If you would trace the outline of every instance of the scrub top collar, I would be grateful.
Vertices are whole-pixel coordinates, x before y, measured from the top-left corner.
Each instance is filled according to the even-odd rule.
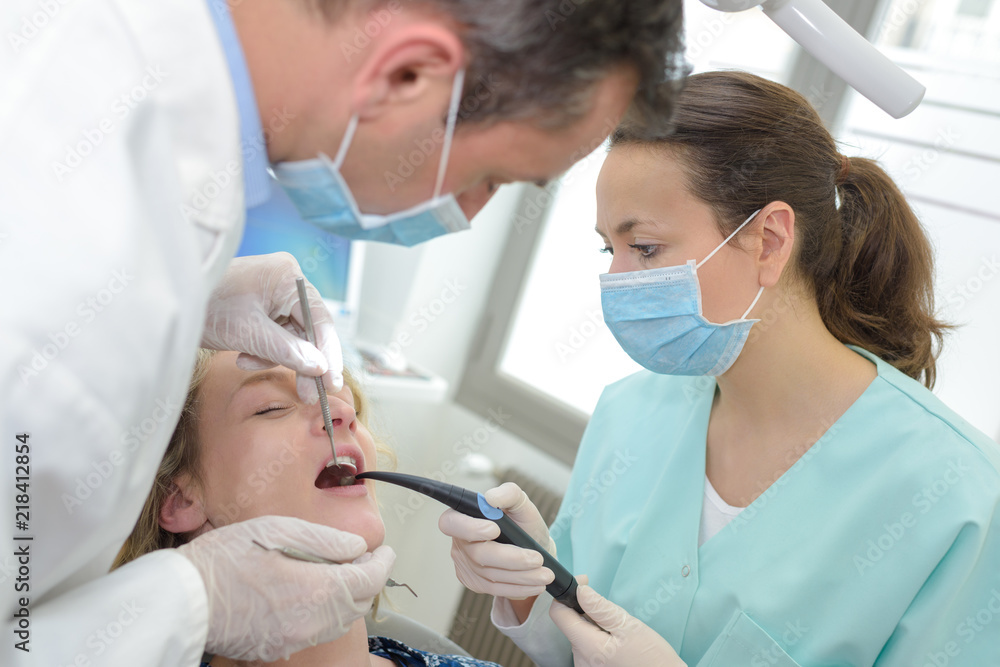
[[[243,160],[243,173],[245,205],[248,210],[265,202],[271,197],[271,189],[266,148],[259,114],[250,76],[239,39],[226,0],[207,0],[211,16],[220,40],[220,44],[226,57],[237,102],[240,126],[240,143]]]

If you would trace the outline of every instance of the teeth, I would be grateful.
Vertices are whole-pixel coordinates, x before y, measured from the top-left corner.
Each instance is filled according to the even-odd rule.
[[[343,456],[338,456],[335,460],[333,459],[326,464],[326,467],[330,467],[334,465],[344,464],[348,464],[354,466],[352,467],[358,468],[357,461],[354,456],[346,455],[341,455]]]

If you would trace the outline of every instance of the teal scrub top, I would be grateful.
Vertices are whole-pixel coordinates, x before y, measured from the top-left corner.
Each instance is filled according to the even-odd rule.
[[[659,375],[644,371],[607,387],[583,437],[566,496],[552,530],[560,560],[576,574],[588,574],[593,587],[665,637],[688,665],[728,667],[877,665],[881,667],[1000,666],[1000,447],[945,406],[925,387],[864,350],[851,348],[876,363],[879,376],[833,425],[817,425],[818,441],[730,524],[698,548],[704,489],[707,427],[716,384],[714,379]]]

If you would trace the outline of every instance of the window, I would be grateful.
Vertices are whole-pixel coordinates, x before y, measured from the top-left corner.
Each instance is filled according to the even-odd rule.
[[[993,3],[993,0],[961,0],[957,10],[957,14],[962,15],[983,18],[987,16]]]
[[[511,430],[565,461],[571,462],[586,422],[604,386],[639,369],[624,353],[603,323],[598,278],[609,266],[609,257],[598,252],[602,244],[593,229],[595,217],[595,184],[605,151],[603,147],[570,170],[558,184],[546,191],[528,187],[512,229],[457,399],[476,411],[500,404],[512,410]],[[936,142],[934,135],[915,134],[917,126],[928,129],[924,119],[898,125],[868,101],[858,102],[825,68],[821,69],[758,10],[726,15],[692,0],[685,2],[687,55],[696,71],[731,68],[745,69],[791,86],[810,98],[828,120],[843,116],[844,137],[851,145],[859,145],[862,134],[877,143],[874,150],[885,160],[885,137],[869,136],[890,131],[898,144],[908,150]],[[874,38],[879,44],[890,44],[891,57],[911,56],[924,48],[926,61],[938,58],[924,47],[967,49],[973,32],[979,48],[988,51],[996,43],[996,11],[984,19],[957,15],[955,1],[915,3],[911,0],[885,2],[881,25],[892,26]],[[909,195],[942,198],[947,191],[963,195],[976,180],[968,169],[944,175],[939,187],[907,190]],[[963,236],[972,246],[983,243],[983,224],[1000,231],[995,219],[975,218]],[[840,6],[849,20],[866,25],[872,22],[873,7],[857,0],[855,8]],[[932,8],[948,6],[951,25],[965,37],[945,34],[943,17]],[[994,113],[1000,111],[1000,87],[981,92],[992,96]],[[898,153],[889,169],[906,170],[906,153]],[[971,90],[941,92],[940,97],[958,100]],[[959,214],[959,202],[943,204],[949,213]],[[956,142],[954,151],[980,150]],[[956,246],[950,256],[967,257],[968,253]],[[970,126],[968,140],[978,143]],[[994,127],[992,137],[1000,136],[1000,127]],[[938,98],[928,93],[928,102]]]

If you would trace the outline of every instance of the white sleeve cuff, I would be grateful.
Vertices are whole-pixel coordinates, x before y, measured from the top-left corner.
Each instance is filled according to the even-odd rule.
[[[491,612],[491,620],[495,627],[509,637],[512,631],[516,632],[525,628],[531,619],[530,614],[523,624],[518,621],[509,598],[495,597]],[[536,601],[532,608],[532,612],[539,606],[540,602],[536,598]]]
[[[540,667],[572,667],[572,650],[568,640],[551,620],[549,612],[553,599],[550,595],[542,594],[536,600],[526,620],[519,624],[509,599],[495,597],[490,619],[499,631],[508,637]]]

